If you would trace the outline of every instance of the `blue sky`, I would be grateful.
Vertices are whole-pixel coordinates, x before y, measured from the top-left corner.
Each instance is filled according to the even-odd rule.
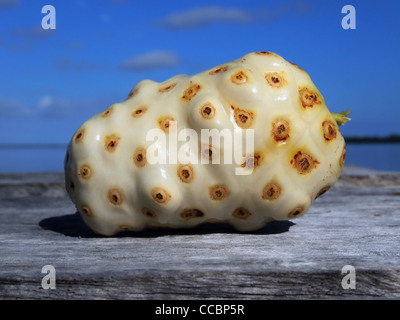
[[[249,52],[265,50],[275,52],[305,69],[324,96],[330,111],[337,112],[350,108],[352,121],[342,128],[343,135],[377,135],[400,134],[399,76],[400,72],[400,1],[336,0],[306,0],[262,1],[250,0],[194,1],[172,0],[168,1],[90,0],[0,0],[0,133],[4,139],[1,143],[67,143],[76,129],[91,116],[104,110],[113,103],[124,100],[133,86],[142,79],[163,81],[179,73],[194,74],[203,70],[235,59]],[[344,30],[341,25],[342,7],[351,3],[356,9],[356,30]],[[41,29],[42,7],[49,4],[56,8],[56,30]]]

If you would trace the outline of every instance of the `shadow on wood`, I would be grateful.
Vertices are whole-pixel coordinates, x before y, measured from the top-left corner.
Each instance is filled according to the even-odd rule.
[[[235,233],[260,234],[264,235],[269,234],[277,234],[287,232],[291,226],[295,225],[295,223],[288,221],[272,221],[263,228],[259,230],[251,232],[240,232],[236,230],[228,224],[205,224],[193,229],[186,229],[182,228],[178,229],[166,228],[152,229],[148,229],[141,231],[122,231],[112,237],[141,237],[146,238],[176,235],[197,235],[215,233]],[[78,211],[74,214],[71,214],[47,218],[40,221],[39,226],[45,230],[49,230],[69,236],[74,237],[88,238],[105,237],[94,232],[84,223]]]

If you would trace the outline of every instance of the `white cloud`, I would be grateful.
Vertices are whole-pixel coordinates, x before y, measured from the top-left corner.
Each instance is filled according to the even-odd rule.
[[[102,68],[101,65],[87,61],[83,60],[76,60],[68,56],[62,56],[55,59],[54,58],[53,64],[54,68],[59,72],[91,72],[99,70]]]
[[[52,105],[54,101],[53,101],[52,97],[48,96],[44,96],[39,100],[38,105],[37,104],[39,110],[44,111],[47,109]]]
[[[65,46],[66,49],[70,49],[73,50],[78,49],[82,49],[86,46],[85,45],[83,42],[77,41],[73,41],[66,43]]]
[[[304,14],[309,12],[309,4],[301,0],[300,0],[283,5],[277,5],[266,7],[261,7],[252,11],[241,8],[226,7],[220,6],[212,6],[198,7],[184,11],[172,13],[160,20],[156,21],[156,25],[165,27],[171,30],[178,30],[193,29],[216,24],[232,24],[269,23],[273,21],[281,19],[292,14]]]
[[[3,10],[7,9],[12,8],[18,7],[20,4],[19,0],[0,0],[0,11]]]
[[[38,116],[61,117],[78,117],[87,118],[93,115],[103,111],[113,103],[104,99],[99,98],[85,99],[70,99],[54,98],[50,96],[44,96],[39,100],[37,104],[32,107],[32,115]]]
[[[110,3],[115,4],[124,4],[128,3],[128,0],[106,0]]]
[[[31,109],[26,105],[22,102],[18,100],[2,98],[0,96],[0,114],[3,116],[27,116],[31,115]]]
[[[54,34],[55,30],[48,29],[46,30],[44,29],[40,26],[31,26],[33,27],[19,28],[15,29],[11,31],[11,35],[16,37],[32,39],[39,39],[51,37]]]
[[[170,51],[162,50],[155,50],[157,51],[152,51],[139,55],[130,58],[122,62],[119,66],[119,70],[132,71],[142,71],[161,68],[165,68],[177,66],[180,62],[180,58],[174,53]]]
[[[191,29],[219,23],[234,23],[243,24],[252,22],[253,18],[251,14],[242,9],[236,8],[228,8],[217,6],[209,6],[205,7],[199,7],[180,12],[173,13],[167,16],[159,22],[161,25],[173,30],[187,29]]]
[[[47,117],[60,118],[69,117],[67,118],[77,117],[85,119],[95,114],[102,112],[114,102],[108,99],[101,98],[91,99],[70,99],[54,98],[48,95],[45,95],[35,103],[29,104],[19,100],[2,98],[0,96],[0,114],[4,117],[15,117],[28,118]]]
[[[7,35],[0,43],[1,46],[7,50],[18,52],[27,52],[31,50],[36,45],[41,41],[53,37],[56,31],[51,29],[45,30],[40,26],[33,26],[31,27],[22,27],[9,30]],[[1,10],[1,0],[0,1],[0,12]]]
[[[262,23],[270,23],[274,21],[280,20],[286,17],[296,15],[305,15],[309,13],[312,9],[309,3],[302,1],[296,1],[290,3],[270,8],[261,8],[254,13],[254,17],[257,22]]]

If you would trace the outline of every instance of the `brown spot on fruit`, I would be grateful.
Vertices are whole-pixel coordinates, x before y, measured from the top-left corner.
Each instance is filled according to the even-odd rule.
[[[181,181],[185,183],[188,183],[192,181],[194,177],[194,173],[193,168],[191,165],[187,164],[179,166],[179,167],[177,171],[177,174]]]
[[[108,191],[108,196],[107,196],[110,203],[117,206],[122,204],[123,200],[121,193],[116,189],[113,189]]]
[[[201,156],[206,159],[207,159],[212,162],[213,159],[217,159],[218,157],[218,150],[212,146],[210,145],[202,145],[201,150]]]
[[[131,99],[133,97],[139,93],[139,91],[140,90],[136,89],[131,91],[126,99],[127,100]]]
[[[244,72],[243,71],[239,71],[231,76],[231,81],[236,84],[238,85],[242,85],[247,83],[248,82],[248,78]]]
[[[133,156],[133,160],[134,164],[138,167],[143,167],[145,166],[147,161],[146,160],[146,149],[142,148],[137,148],[134,153]]]
[[[114,135],[109,135],[111,136],[106,136],[105,140],[105,144],[104,146],[106,151],[110,152],[114,152],[119,143],[120,138],[118,136]]]
[[[93,214],[90,208],[86,205],[82,205],[81,208],[80,212],[86,216],[91,217]]]
[[[74,140],[77,143],[82,142],[82,141],[84,137],[85,129],[83,128],[79,130],[76,134]]]
[[[267,73],[265,76],[265,78],[270,86],[277,88],[279,88],[286,84],[286,82],[285,80],[279,73],[275,72],[270,72],[272,73]]]
[[[293,167],[296,168],[298,173],[301,174],[307,174],[311,172],[319,163],[317,160],[315,160],[309,155],[300,151],[298,151],[298,153],[294,156],[294,160]]]
[[[141,117],[147,110],[147,108],[143,106],[136,108],[132,113],[132,117],[137,118]]]
[[[303,209],[302,207],[298,207],[294,209],[288,214],[288,218],[291,219],[298,217],[303,213]]]
[[[257,55],[270,56],[276,57],[278,56],[274,53],[267,51],[260,51],[256,52],[253,52]]]
[[[155,219],[157,216],[157,214],[152,210],[148,208],[144,207],[141,210],[142,213],[146,216],[150,218]]]
[[[191,84],[184,92],[182,98],[187,101],[189,101],[194,98],[197,94],[201,87],[199,84]]]
[[[252,170],[256,168],[260,165],[261,161],[261,155],[259,154],[253,154],[255,155],[250,155],[246,157],[245,161],[241,164],[241,167],[246,168]]]
[[[214,106],[209,102],[208,102],[204,104],[200,107],[200,113],[203,118],[208,119],[212,119],[215,115],[215,111],[216,113]]]
[[[128,225],[120,225],[118,228],[119,230],[124,231],[132,231],[133,229],[133,227]]]
[[[315,197],[315,199],[316,199],[322,195],[326,192],[332,187],[328,185],[328,186],[323,187],[317,194]]]
[[[273,137],[276,142],[284,142],[290,137],[289,133],[290,131],[290,127],[289,123],[286,120],[280,119],[273,123],[272,126],[272,130],[271,132]]]
[[[253,119],[253,112],[247,111],[237,108],[232,107],[234,110],[234,118],[237,125],[243,129],[247,129],[248,128],[252,125]]]
[[[274,183],[269,183],[263,188],[262,195],[262,199],[266,200],[270,200],[270,201],[278,199],[281,194],[282,190],[280,186],[278,184]]]
[[[229,195],[228,191],[226,187],[222,185],[215,185],[209,188],[209,194],[211,199],[214,200],[222,200]]]
[[[315,104],[321,104],[321,102],[319,99],[318,94],[309,90],[309,89],[305,87],[301,89],[300,88],[299,92],[301,103],[304,108],[310,107],[311,109],[314,105]]]
[[[343,167],[345,163],[346,153],[346,145],[344,145],[339,161],[340,166]]]
[[[158,123],[161,129],[166,133],[168,133],[170,128],[170,121],[175,121],[173,117],[168,116],[166,117],[160,118],[158,121]]]
[[[92,172],[91,168],[87,165],[82,165],[80,168],[79,173],[78,175],[83,179],[87,180],[88,179],[92,176]]]
[[[221,67],[220,67],[209,72],[209,75],[214,75],[222,73],[226,71],[227,71],[228,68],[225,66]]]
[[[325,121],[322,123],[323,133],[323,134],[325,141],[331,141],[335,139],[337,134],[336,132],[336,128],[335,124],[331,121]]]
[[[101,116],[104,118],[108,117],[110,115],[114,108],[114,106],[110,106],[108,109],[103,112]]]
[[[171,83],[173,84],[169,84],[162,87],[160,87],[158,91],[161,92],[168,92],[172,90],[176,85],[176,83]]]
[[[194,218],[199,218],[204,217],[204,213],[201,211],[197,209],[185,209],[180,213],[180,217],[185,220],[190,220]]]
[[[240,208],[236,208],[232,214],[233,217],[237,219],[241,219],[244,220],[248,219],[251,215],[251,212],[250,212],[246,209],[242,207],[238,207]]]
[[[170,197],[171,197],[167,191],[161,188],[157,187],[152,189],[151,194],[154,201],[160,204],[165,204],[169,201]]]

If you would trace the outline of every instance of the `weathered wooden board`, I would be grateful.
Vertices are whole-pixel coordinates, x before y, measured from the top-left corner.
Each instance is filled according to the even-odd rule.
[[[251,233],[238,233],[228,226],[207,225],[194,230],[155,230],[136,233],[128,232],[115,237],[98,237],[86,227],[65,193],[62,173],[24,174],[0,174],[0,299],[7,299],[209,299],[259,299],[276,298],[280,299],[335,298],[400,298],[400,174],[377,172],[365,169],[348,166],[334,188],[317,200],[306,215],[296,220],[272,223],[260,231]],[[56,289],[42,289],[42,267],[46,265],[53,265],[56,271]],[[356,289],[342,288],[342,267],[346,265],[355,266]]]

